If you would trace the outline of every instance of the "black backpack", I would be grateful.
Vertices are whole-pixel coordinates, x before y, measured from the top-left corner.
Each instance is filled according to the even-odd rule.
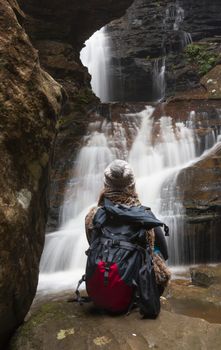
[[[158,226],[164,226],[165,232],[168,236],[168,227],[154,217],[149,208],[142,206],[134,206],[130,207],[122,204],[113,204],[110,200],[105,199],[104,206],[98,209],[93,220],[94,229],[92,235],[91,244],[86,253],[88,257],[87,259],[86,272],[82,280],[86,281],[86,287],[88,295],[97,307],[112,312],[116,313],[128,311],[136,302],[143,317],[155,318],[159,314],[160,308],[160,297],[155,278],[150,248],[146,240],[146,231]],[[79,297],[78,287],[76,293]]]

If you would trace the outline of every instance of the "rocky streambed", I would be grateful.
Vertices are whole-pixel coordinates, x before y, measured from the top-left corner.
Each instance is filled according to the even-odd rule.
[[[42,350],[51,349],[55,350],[90,349],[134,349],[138,350],[149,349],[210,349],[217,350],[221,348],[221,265],[210,265],[184,269],[175,274],[161,301],[162,309],[159,317],[155,320],[142,320],[137,309],[132,311],[130,315],[112,316],[102,313],[95,309],[91,303],[81,306],[74,302],[67,302],[70,293],[47,296],[37,296],[24,323],[18,330],[10,343],[9,350]]]

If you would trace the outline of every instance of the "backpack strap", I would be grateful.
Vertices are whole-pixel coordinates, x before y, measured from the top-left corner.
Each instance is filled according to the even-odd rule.
[[[104,281],[104,285],[108,286],[108,277],[110,269],[111,264],[113,260],[113,256],[114,256],[110,249],[112,247],[116,247],[131,251],[137,250],[143,255],[141,256],[145,256],[145,249],[138,245],[125,241],[100,237],[99,237],[91,244],[90,248],[86,251],[86,255],[88,255],[89,251],[95,249],[96,249],[97,245],[100,244],[104,245],[105,249],[104,250],[103,260],[105,263]],[[79,283],[81,282],[80,280]]]
[[[79,280],[76,291],[75,292],[76,296],[77,296],[76,300],[81,306],[82,304],[83,301],[81,296],[80,293],[79,289],[81,284],[84,282],[85,282],[86,278],[86,277],[85,273],[80,280]]]
[[[123,248],[127,250],[132,251],[135,249],[140,251],[140,252],[145,254],[145,249],[138,245],[125,241],[113,239],[110,239],[99,237],[92,243],[89,249],[93,249],[100,243],[107,245],[109,247],[116,247]],[[88,252],[87,250],[86,255]]]

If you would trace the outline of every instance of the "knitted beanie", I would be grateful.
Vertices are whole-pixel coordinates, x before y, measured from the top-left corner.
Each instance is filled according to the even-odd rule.
[[[124,191],[126,187],[127,188],[132,188],[135,184],[135,180],[133,171],[129,164],[126,161],[117,159],[110,163],[107,167],[104,172],[104,186],[112,190]]]

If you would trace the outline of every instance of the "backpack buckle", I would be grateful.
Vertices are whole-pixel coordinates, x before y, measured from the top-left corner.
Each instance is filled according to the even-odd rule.
[[[112,245],[115,246],[119,246],[120,245],[120,241],[118,240],[113,239],[112,241]]]
[[[110,267],[111,266],[107,265],[107,262],[105,266],[105,271],[109,272],[110,271]]]

